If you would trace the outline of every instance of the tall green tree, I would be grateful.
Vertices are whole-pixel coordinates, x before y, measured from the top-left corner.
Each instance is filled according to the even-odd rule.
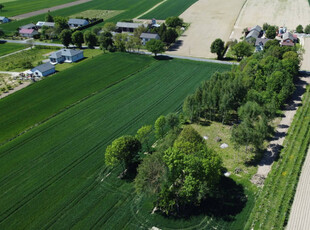
[[[104,24],[103,29],[105,32],[111,32],[116,30],[116,24],[112,22],[108,22]]]
[[[128,135],[127,136],[123,136],[113,141],[112,144],[107,147],[105,153],[105,161],[106,165],[111,166],[115,166],[120,163],[121,163],[124,169],[126,169],[130,167],[130,166],[134,161],[138,154],[141,149],[141,144],[137,138]]]
[[[310,24],[306,26],[304,31],[306,34],[310,34]]]
[[[149,52],[154,53],[154,54],[156,57],[158,53],[161,53],[165,51],[165,45],[161,40],[157,40],[153,39],[149,41],[146,44],[146,48]]]
[[[152,125],[144,125],[146,126],[142,126],[137,132],[136,137],[140,142],[146,146],[148,152],[150,152],[151,148],[151,144],[150,142],[153,131],[153,129]]]
[[[159,139],[160,139],[164,137],[165,133],[166,124],[166,120],[165,115],[164,117],[163,115],[159,117],[155,122],[154,128],[155,130],[155,134],[158,140]]]
[[[176,16],[171,16],[173,17],[168,17],[165,21],[165,22],[168,27],[171,27],[176,28],[178,26],[182,26],[183,24],[183,20],[180,18]]]
[[[121,52],[125,52],[126,50],[126,42],[128,38],[128,34],[124,33],[119,33],[114,36],[114,44],[117,50]]]
[[[302,25],[298,25],[296,28],[296,32],[299,33],[303,33],[303,26]]]
[[[53,16],[49,13],[45,16],[45,21],[48,22],[54,22],[54,20]]]
[[[59,34],[60,33],[64,30],[67,29],[69,29],[68,20],[66,17],[59,16],[55,16],[54,19],[55,24],[55,28]]]
[[[252,55],[252,47],[248,42],[244,41],[243,41],[241,42],[240,42],[233,46],[232,49],[233,54],[240,60],[241,60],[245,57],[248,57]]]
[[[224,42],[219,38],[214,41],[213,42],[211,45],[210,50],[211,48],[211,53],[215,53],[217,54],[217,58],[220,59],[222,59],[224,50],[225,49],[224,46]]]
[[[267,30],[266,31],[266,37],[270,39],[274,39],[276,37],[277,33],[277,27],[275,26],[269,26]]]
[[[80,31],[75,31],[72,35],[72,43],[78,47],[79,48],[81,48],[84,41],[84,36],[82,32]]]
[[[84,34],[84,40],[86,44],[89,48],[94,48],[96,46],[97,42],[97,38],[96,34],[92,33],[94,32],[86,31]]]
[[[174,28],[169,28],[169,29],[165,31],[162,35],[162,41],[166,42],[167,44],[171,44],[175,42],[178,36],[178,34]]]
[[[62,43],[65,47],[68,47],[71,42],[72,44],[72,34],[71,30],[67,29],[66,29],[62,31],[59,36]]]

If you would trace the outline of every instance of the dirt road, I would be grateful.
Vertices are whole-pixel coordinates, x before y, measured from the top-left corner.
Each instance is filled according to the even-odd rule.
[[[189,28],[181,37],[174,47],[173,46],[167,54],[172,54],[186,56],[208,58],[214,58],[217,56],[210,52],[210,48],[211,44],[216,38],[220,38],[225,41],[228,41],[234,26],[245,0],[199,0],[184,12],[180,17],[184,19],[184,21],[191,24]]]
[[[80,0],[69,3],[52,7],[43,9],[36,11],[31,12],[19,15],[12,17],[9,18],[16,20],[19,20],[27,18],[38,15],[46,13],[50,11],[50,12],[65,8],[66,8],[77,5],[91,1],[92,0]]]
[[[310,198],[309,200],[310,194],[310,177],[309,179],[310,171],[310,147],[309,149],[302,170],[299,180],[297,188],[292,207],[289,218],[288,224],[286,229],[289,230],[308,230],[310,225]]]
[[[242,35],[242,31],[244,28],[251,27],[257,25],[262,25],[266,22],[273,25],[282,26],[286,26],[290,30],[294,30],[299,23],[305,27],[310,21],[310,9],[309,5],[308,0],[297,0],[293,1],[287,0],[247,0],[243,7],[238,19],[234,28],[234,32],[231,37],[232,38],[239,39]]]

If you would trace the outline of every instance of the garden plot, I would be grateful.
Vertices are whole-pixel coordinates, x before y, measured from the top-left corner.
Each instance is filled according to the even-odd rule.
[[[248,0],[243,7],[235,26],[234,32],[230,38],[239,39],[242,35],[242,30],[247,27],[258,25],[263,25],[266,21],[267,23],[279,26],[286,26],[290,30],[294,30],[299,23],[305,27],[310,21],[310,9],[309,4],[307,0],[298,0],[294,1],[284,0]]]
[[[184,21],[191,24],[189,28],[180,38],[176,45],[170,49],[171,50],[166,53],[187,56],[210,58],[214,58],[217,56],[210,52],[211,43],[217,38],[221,38],[222,40],[227,41],[233,29],[234,24],[243,5],[246,0],[232,0],[228,1],[222,0],[200,0],[187,9],[180,17],[184,19]]]
[[[95,18],[102,19],[106,20],[115,16],[123,12],[123,10],[87,10],[70,16],[71,19],[71,17],[74,18]]]

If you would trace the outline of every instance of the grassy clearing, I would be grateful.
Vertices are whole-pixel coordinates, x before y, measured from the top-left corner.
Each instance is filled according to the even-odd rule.
[[[136,212],[139,198],[135,196],[132,182],[116,178],[121,171],[118,167],[112,170],[104,166],[104,149],[114,139],[124,134],[134,134],[142,125],[153,123],[158,116],[180,109],[184,98],[198,86],[202,80],[208,79],[216,71],[229,70],[230,66],[181,60],[172,60],[168,61],[158,61],[142,71],[78,104],[14,140],[0,147],[0,181],[0,228],[7,229],[18,229],[22,228],[33,229],[41,228],[62,229],[74,228],[79,229],[137,229],[137,225],[143,229],[162,224],[153,219],[149,209],[141,214],[146,216],[146,220]],[[204,216],[200,216],[193,225],[190,220],[175,220],[165,219],[167,226],[174,222],[178,222],[178,226],[188,226],[190,230],[195,228],[197,222],[207,225],[206,221],[216,221]],[[50,79],[42,80],[42,85],[36,84],[28,89],[35,87],[41,92],[52,91],[51,95],[57,91],[46,86],[55,84]],[[78,77],[76,69],[72,77],[73,70],[79,66],[64,71],[69,79]],[[149,58],[144,56],[127,55],[128,60],[132,60],[136,56],[149,62]],[[103,73],[111,64],[104,66],[105,62],[100,61],[101,65],[97,65]],[[112,54],[118,56],[116,67],[123,67],[119,57],[125,54]],[[71,89],[68,85],[63,85],[62,91]],[[117,74],[112,74],[108,77],[113,79]],[[59,77],[57,84],[62,85]],[[52,106],[46,102],[45,107]],[[126,66],[125,71],[132,66]],[[135,61],[135,66],[140,62]],[[96,68],[96,73],[101,72]],[[91,79],[88,73],[87,79]]]
[[[303,99],[303,106],[298,109],[283,145],[284,147],[280,155],[280,159],[274,163],[272,170],[269,174],[264,186],[264,187],[259,193],[255,206],[247,223],[246,229],[283,229],[287,223],[290,209],[292,204],[299,177],[308,148],[310,141],[310,105],[309,107],[310,99],[309,87]]]
[[[82,18],[80,17],[87,18],[100,18],[106,20],[110,18],[114,17],[119,14],[123,12],[122,10],[87,10],[70,16],[70,18]]]
[[[3,2],[4,7],[1,11],[1,15],[4,16],[11,17],[9,16],[14,16],[30,12],[55,6],[71,2],[73,2],[76,0],[43,0],[45,1],[39,0],[26,0],[28,1],[20,0],[10,1],[4,0],[4,4]]]
[[[91,59],[103,53],[103,51],[96,49],[85,49],[84,52],[84,59],[78,62],[74,63],[64,63],[55,65],[55,67],[56,71],[60,72],[72,67],[73,67],[80,64],[83,60]]]
[[[24,130],[58,112],[68,106],[99,90],[101,90],[125,78],[131,74],[143,68],[153,62],[152,58],[144,57],[139,55],[119,54],[107,54],[93,58],[89,58],[81,62],[80,64],[61,72],[22,90],[17,92],[12,95],[1,100],[0,105],[1,112],[0,117],[1,122],[0,127],[0,143],[15,136]]]
[[[3,56],[13,52],[15,52],[22,49],[26,48],[26,46],[22,44],[6,43],[0,43],[0,56]]]
[[[173,16],[177,16],[181,15],[184,11],[197,1],[198,0],[167,0],[166,2],[160,5],[148,13],[144,15],[143,15],[139,18],[146,19],[150,19],[154,18],[162,20],[164,20],[168,17]]]
[[[63,9],[52,12],[51,11],[51,15],[56,16],[64,16],[68,17],[71,15],[77,14],[86,10],[120,10],[124,11],[124,12],[113,17],[105,21],[111,21],[116,22],[123,19],[131,19],[141,14],[149,9],[163,0],[121,0],[117,1],[113,0],[104,0],[106,1],[98,0],[92,0],[92,1],[82,4]],[[22,20],[16,21],[1,25],[1,27],[6,33],[11,34],[15,32],[17,28],[28,23],[40,21],[44,20],[45,14],[32,17]],[[96,25],[98,26],[103,25],[103,23]]]
[[[15,72],[24,71],[28,69],[31,69],[31,66],[25,64],[30,62],[32,66],[36,66],[43,60],[48,58],[47,54],[53,51],[54,50],[48,49],[42,49],[34,48],[29,50],[28,50],[8,56],[8,57],[1,59],[0,64],[0,71],[10,71]]]

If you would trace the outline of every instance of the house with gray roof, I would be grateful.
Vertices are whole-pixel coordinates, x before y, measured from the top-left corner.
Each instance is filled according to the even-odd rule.
[[[256,52],[263,51],[264,47],[267,41],[268,43],[268,41],[272,39],[264,38],[257,38],[255,44],[255,48],[256,48],[255,50]]]
[[[49,63],[45,63],[35,67],[32,70],[31,68],[31,72],[32,72],[34,76],[38,77],[47,76],[56,72],[55,67],[55,66],[48,62]]]
[[[0,16],[0,22],[3,23],[7,23],[11,20],[9,18],[2,16]]]
[[[83,52],[82,50],[70,49],[61,49],[61,50],[54,52],[49,56],[50,61],[52,64],[56,64],[66,62],[70,63],[79,61],[80,60],[84,58]]]
[[[27,24],[20,27],[20,29],[32,29],[36,30],[37,28],[35,24],[31,23],[29,24]]]
[[[294,46],[297,41],[297,37],[293,37],[295,36],[291,33],[289,32],[287,32],[282,35],[282,39],[280,43],[281,46]]]
[[[53,28],[55,27],[55,23],[53,22],[48,22],[38,21],[36,25],[38,29],[39,28],[42,28],[44,26],[48,27]]]
[[[144,24],[140,23],[123,22],[117,22],[116,27],[118,32],[134,32],[134,30],[141,26],[144,26]]]
[[[254,26],[256,27],[252,27],[249,31],[249,32],[246,36],[245,40],[248,42],[253,42],[251,41],[258,39],[256,38],[260,38],[263,34],[263,31],[261,27],[258,25]]]
[[[141,41],[142,39],[142,44],[144,45],[149,41],[153,39],[159,40],[160,38],[161,37],[157,34],[149,33],[142,33],[140,36]]]
[[[85,19],[69,19],[68,24],[70,28],[76,28],[87,25],[90,23]]]

